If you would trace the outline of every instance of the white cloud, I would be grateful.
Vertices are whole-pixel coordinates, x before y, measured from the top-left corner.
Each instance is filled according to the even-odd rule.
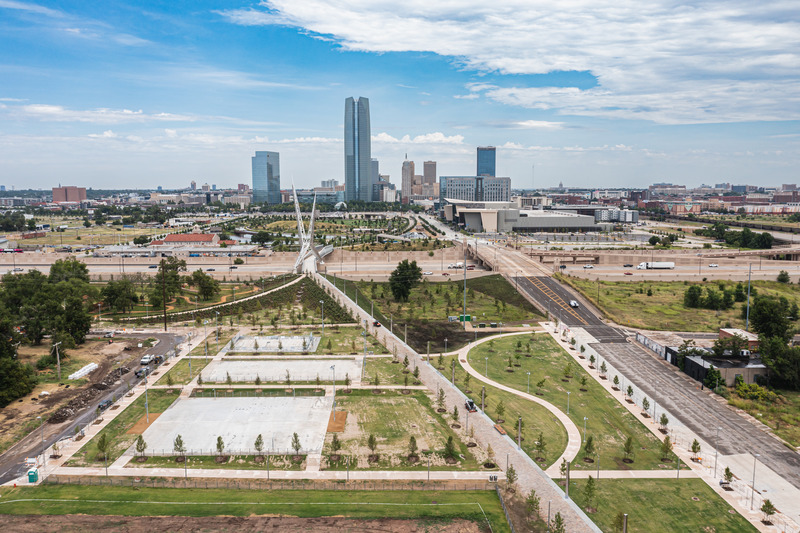
[[[464,137],[460,135],[447,136],[440,132],[429,133],[413,137],[406,135],[399,139],[392,136],[384,132],[371,136],[372,141],[375,143],[398,144],[443,144],[458,145],[463,144]]]
[[[525,129],[539,129],[552,130],[561,129],[565,126],[563,122],[556,122],[532,120],[521,121],[513,122],[509,125],[514,128]]]
[[[468,93],[470,94],[462,95],[454,95],[453,97],[457,99],[472,100],[480,98],[480,94],[476,93]]]
[[[72,110],[59,105],[37,104],[31,104],[10,108],[12,114],[44,121],[67,122],[104,123],[108,124],[125,123],[137,123],[153,121],[171,121],[190,122],[196,120],[196,117],[166,113],[145,113],[141,110],[135,111],[127,109],[118,109],[100,108],[88,110]]]
[[[661,123],[686,123],[800,119],[800,12],[792,1],[711,0],[686,5],[667,0],[622,3],[612,0],[571,0],[559,3],[524,0],[438,2],[407,0],[400,17],[395,3],[388,0],[343,0],[333,3],[323,0],[264,0],[258,9],[221,11],[230,22],[246,25],[284,25],[301,28],[320,38],[336,40],[346,50],[378,52],[431,52],[450,57],[460,67],[484,73],[517,74],[546,74],[558,71],[588,71],[598,79],[598,87],[589,90],[529,87],[511,78],[514,87],[467,87],[470,93],[479,93],[503,103],[537,109],[553,109],[566,114],[645,119]]]
[[[0,0],[0,8],[11,9],[30,12],[44,15],[56,18],[62,17],[62,14],[58,11],[35,4],[28,3],[9,0]]]
[[[119,136],[111,130],[107,130],[100,134],[89,134],[89,137],[94,138],[104,138],[109,139],[116,138]]]

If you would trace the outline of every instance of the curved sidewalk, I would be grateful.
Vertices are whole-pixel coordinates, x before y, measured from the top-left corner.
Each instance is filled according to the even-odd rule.
[[[543,406],[560,421],[567,431],[568,442],[563,454],[544,472],[552,478],[560,477],[560,463],[564,459],[571,463],[581,449],[581,435],[577,426],[565,413],[550,403],[536,396],[525,393],[492,380],[473,369],[468,360],[468,354],[470,350],[487,341],[509,336],[530,334],[530,332],[515,332],[496,336],[487,337],[469,344],[457,351],[452,353],[457,354],[458,361],[464,370],[474,377],[492,386]]]

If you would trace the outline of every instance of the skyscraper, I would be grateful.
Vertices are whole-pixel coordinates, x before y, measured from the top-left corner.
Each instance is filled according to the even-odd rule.
[[[436,182],[437,174],[437,165],[436,161],[425,161],[423,169],[423,185],[427,185],[432,186]]]
[[[487,147],[477,147],[477,176],[496,176],[496,148],[492,146]]]
[[[259,203],[266,202],[270,204],[277,204],[281,203],[280,183],[280,165],[278,152],[264,151],[256,151],[255,155],[252,159],[253,203]]]
[[[402,167],[401,182],[401,199],[402,203],[407,204],[410,202],[408,197],[412,195],[412,188],[414,181],[415,169],[414,162],[406,159],[403,163]]]
[[[372,200],[371,132],[369,110],[369,100],[364,97],[354,98],[349,96],[345,102],[345,123],[344,127],[345,157],[345,201],[359,200],[367,202]]]

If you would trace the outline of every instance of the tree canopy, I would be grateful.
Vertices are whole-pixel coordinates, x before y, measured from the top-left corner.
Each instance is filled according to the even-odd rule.
[[[422,276],[422,272],[415,261],[410,262],[406,259],[399,263],[397,267],[391,274],[389,281],[391,291],[396,301],[408,301],[410,293],[415,284],[421,280]]]

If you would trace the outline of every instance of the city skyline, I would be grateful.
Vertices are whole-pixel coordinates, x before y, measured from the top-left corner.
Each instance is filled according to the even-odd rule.
[[[401,20],[388,5],[338,5],[334,17],[331,6],[315,0],[300,5],[280,0],[257,3],[197,2],[191,11],[150,2],[77,6],[55,1],[31,2],[0,0],[3,87],[0,91],[0,174],[4,186],[48,188],[60,182],[99,189],[122,181],[146,188],[182,186],[192,180],[230,186],[249,180],[248,158],[257,150],[282,152],[284,181],[308,188],[327,178],[344,182],[341,99],[363,93],[372,101],[372,155],[399,188],[403,158],[438,161],[440,175],[471,175],[475,169],[475,146],[497,146],[497,175],[510,176],[514,187],[583,186],[633,187],[663,181],[695,185],[718,182],[777,184],[795,182],[800,155],[800,105],[794,96],[798,91],[798,16],[778,3],[710,2],[689,8],[654,2],[641,9],[605,3],[529,7],[515,2],[438,6],[412,1]]]

